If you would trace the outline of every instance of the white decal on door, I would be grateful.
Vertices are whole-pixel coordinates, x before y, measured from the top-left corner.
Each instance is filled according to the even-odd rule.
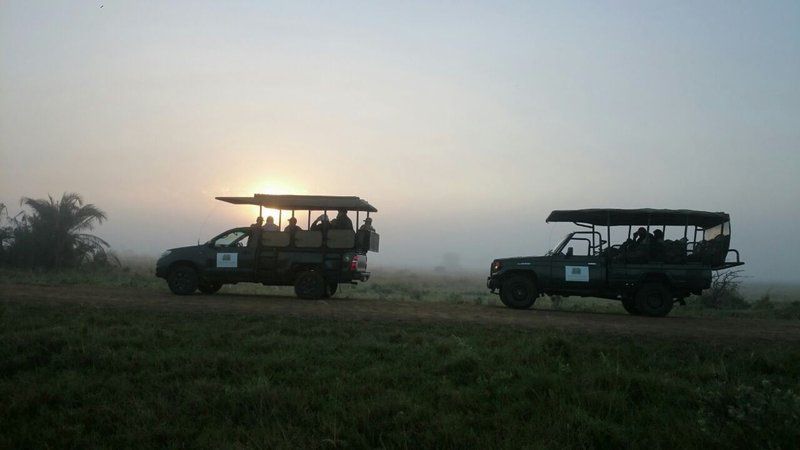
[[[565,266],[565,281],[582,282],[589,282],[589,266]]]
[[[218,253],[217,255],[216,264],[217,268],[238,268],[238,253]]]

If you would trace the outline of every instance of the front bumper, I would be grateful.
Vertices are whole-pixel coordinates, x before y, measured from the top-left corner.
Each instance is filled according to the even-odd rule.
[[[166,278],[167,276],[168,270],[168,266],[164,265],[165,266],[158,265],[156,268],[155,272],[155,276],[158,278]]]
[[[495,290],[499,288],[499,286],[498,279],[494,277],[490,276],[488,277],[487,278],[487,288],[491,290],[492,293],[495,293]]]

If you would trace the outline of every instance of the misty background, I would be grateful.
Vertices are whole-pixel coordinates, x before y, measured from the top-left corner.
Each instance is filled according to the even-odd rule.
[[[686,208],[730,212],[734,246],[741,251],[747,275],[760,280],[797,281],[800,209],[800,2],[435,2],[238,2],[4,1],[0,6],[0,199],[16,214],[21,196],[38,198],[73,190],[104,209],[110,218],[97,231],[117,252],[156,255],[165,249],[203,241],[227,228],[251,224],[258,209],[218,203],[213,196],[264,193],[359,195],[379,208],[373,223],[381,235],[381,253],[369,256],[372,266],[431,267],[454,260],[465,269],[487,269],[493,257],[543,253],[570,229],[543,223],[550,210],[595,207]]]

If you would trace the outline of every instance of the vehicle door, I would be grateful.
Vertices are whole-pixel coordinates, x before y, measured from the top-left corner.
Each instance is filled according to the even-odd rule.
[[[605,256],[593,255],[592,241],[584,235],[573,235],[568,236],[559,247],[551,254],[550,275],[550,282],[553,289],[569,292],[581,293],[596,290],[605,286]]]
[[[207,265],[209,274],[214,278],[223,282],[252,281],[254,276],[254,271],[256,246],[248,245],[250,238],[250,228],[237,228],[221,234],[210,241],[208,245],[211,250],[208,254]]]

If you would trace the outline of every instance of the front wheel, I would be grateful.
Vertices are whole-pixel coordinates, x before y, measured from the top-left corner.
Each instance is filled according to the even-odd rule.
[[[673,306],[672,296],[667,288],[662,283],[646,283],[640,287],[636,294],[635,301],[636,307],[641,314],[653,317],[662,317],[667,315],[671,310]]]
[[[304,299],[318,299],[324,297],[327,291],[328,287],[323,276],[317,271],[310,270],[299,273],[295,281],[294,289],[297,297]]]
[[[191,267],[184,266],[180,266],[172,269],[167,279],[168,285],[170,289],[174,294],[181,295],[189,295],[195,292],[198,287],[198,276],[195,270]]]
[[[521,275],[513,275],[504,280],[500,287],[500,299],[507,307],[515,309],[528,309],[533,305],[538,295],[535,283],[531,278]]]

